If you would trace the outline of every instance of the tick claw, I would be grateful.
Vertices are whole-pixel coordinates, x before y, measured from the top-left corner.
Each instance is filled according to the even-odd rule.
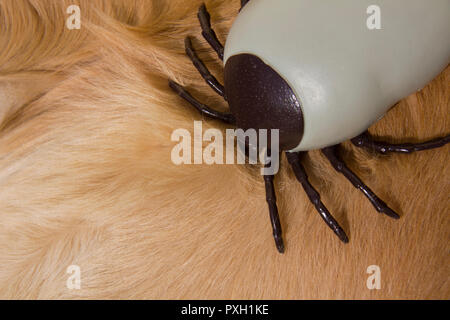
[[[383,212],[383,213],[392,218],[397,220],[400,219],[400,216],[395,212],[391,209],[387,207]]]
[[[345,232],[342,230],[338,231],[340,232],[336,232],[336,233],[341,241],[344,243],[348,243],[349,241],[349,239]]]
[[[279,253],[283,254],[285,251],[284,242],[283,244],[283,240],[280,236],[280,238],[275,238],[275,243]]]

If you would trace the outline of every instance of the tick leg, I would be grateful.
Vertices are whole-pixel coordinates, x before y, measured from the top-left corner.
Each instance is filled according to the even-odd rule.
[[[250,0],[241,0],[241,11],[242,9],[249,1]]]
[[[339,157],[337,153],[339,148],[336,146],[326,148],[322,149],[322,153],[326,156],[336,171],[341,173],[352,183],[354,187],[362,191],[365,196],[367,197],[378,212],[383,213],[393,218],[398,219],[400,216],[387,206],[385,202],[378,198],[374,192],[362,182],[358,176],[349,169],[346,165]]]
[[[188,36],[185,40],[185,47],[186,53],[196,68],[204,79],[213,90],[226,99],[225,97],[223,85],[219,83],[219,82],[210,72],[204,64],[197,55],[192,45],[191,39]]]
[[[225,113],[214,110],[207,106],[201,103],[197,100],[179,84],[173,81],[169,80],[169,86],[181,97],[187,101],[197,109],[200,113],[216,120],[220,120],[229,124],[234,124],[235,120],[233,115],[229,113]]]
[[[277,248],[280,253],[284,253],[285,248],[282,237],[282,231],[276,202],[276,198],[273,180],[275,179],[273,175],[264,175],[265,186],[266,196],[266,200],[268,204],[271,223],[272,224],[273,234],[275,242]]]
[[[301,152],[297,153],[293,152],[286,152],[287,159],[291,166],[297,179],[302,185],[311,202],[312,202],[320,215],[326,223],[334,232],[338,236],[340,240],[346,243],[349,241],[347,235],[338,223],[329,212],[320,199],[320,195],[309,182],[308,177],[304,168],[300,160],[300,155],[305,153]]]
[[[224,49],[223,45],[219,41],[215,32],[211,27],[211,21],[210,15],[207,10],[205,4],[202,4],[199,9],[198,13],[198,17],[202,30],[202,35],[211,46],[216,52],[219,58],[223,61]]]
[[[443,137],[438,138],[420,143],[414,144],[410,143],[402,144],[391,144],[386,142],[373,140],[373,139],[367,131],[359,136],[356,137],[350,140],[354,145],[358,147],[362,147],[379,152],[385,154],[389,152],[408,153],[442,147],[443,146],[450,142],[450,135]]]

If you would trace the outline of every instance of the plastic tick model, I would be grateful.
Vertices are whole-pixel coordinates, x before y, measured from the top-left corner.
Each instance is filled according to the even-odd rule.
[[[338,144],[349,139],[357,146],[384,153],[393,152],[407,153],[440,147],[450,142],[450,135],[418,144],[392,144],[373,140],[366,130],[400,99],[422,88],[442,71],[450,62],[450,0],[445,0],[319,0],[241,0],[241,10],[231,29],[224,49],[211,27],[209,14],[203,4],[198,14],[204,37],[224,62],[224,86],[211,74],[195,52],[189,38],[185,39],[186,53],[207,83],[229,103],[230,113],[218,112],[196,100],[179,84],[169,80],[170,87],[204,115],[244,129],[279,129],[280,151],[284,151],[296,177],[322,218],[343,242],[348,242],[348,237],[321,201],[319,194],[310,183],[301,160],[308,150],[320,149],[336,170],[341,173],[368,198],[377,211],[396,219],[400,216],[390,208],[348,168],[338,153]],[[266,175],[264,179],[273,233],[278,251],[283,254],[284,247],[273,182],[274,175]],[[381,29],[370,31],[366,23],[368,8],[376,4],[381,11]]]

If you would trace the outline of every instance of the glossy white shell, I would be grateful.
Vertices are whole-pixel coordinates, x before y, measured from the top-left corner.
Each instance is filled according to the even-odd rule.
[[[304,116],[304,135],[300,144],[293,151],[316,149],[339,143],[356,136],[364,131],[399,100],[422,88],[441,72],[450,62],[450,0],[251,0],[239,14],[230,31],[225,48],[225,63],[230,56],[242,53],[250,53],[256,55],[278,72],[290,85],[301,102]],[[370,5],[378,5],[381,10],[381,30],[369,30],[366,22],[370,15],[366,12]]]

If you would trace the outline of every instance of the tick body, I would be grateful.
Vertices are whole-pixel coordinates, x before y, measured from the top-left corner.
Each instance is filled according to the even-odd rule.
[[[236,19],[227,38],[224,57],[225,67],[225,90],[230,98],[234,92],[227,93],[233,82],[248,76],[249,68],[241,67],[242,72],[236,72],[235,67],[242,54],[250,54],[263,61],[284,78],[291,88],[301,105],[304,123],[302,139],[294,146],[293,151],[302,151],[325,148],[352,138],[363,132],[399,100],[422,88],[439,74],[450,61],[450,0],[394,0],[344,0],[340,1],[328,0],[255,0],[249,2]],[[367,8],[376,4],[380,9],[381,30],[370,30],[367,26]],[[268,82],[259,78],[261,94]],[[258,108],[251,117],[260,117]],[[231,112],[235,114],[234,105],[230,99]],[[250,59],[243,55],[241,65]],[[234,76],[229,75],[228,68],[233,68]],[[247,112],[249,107],[241,106]],[[237,116],[237,126],[240,120]],[[278,113],[273,109],[272,114]]]
[[[337,144],[350,139],[356,146],[372,149],[383,153],[392,152],[406,153],[440,147],[450,142],[448,136],[417,144],[405,144],[395,145],[373,140],[366,130],[400,99],[422,88],[442,71],[450,62],[450,0],[426,0],[319,0],[254,0],[241,2],[242,8],[230,31],[225,48],[220,43],[211,26],[210,17],[204,4],[198,14],[204,36],[224,62],[224,85],[218,82],[196,54],[189,38],[185,40],[186,52],[207,83],[229,103],[230,113],[221,113],[199,102],[177,83],[170,81],[170,87],[203,114],[244,129],[280,129],[280,150],[284,152],[296,176],[321,217],[343,242],[348,242],[348,237],[321,201],[319,194],[310,183],[301,161],[306,151],[320,149],[333,167],[342,174],[367,197],[377,211],[394,218],[400,217],[380,199],[350,170],[339,156]],[[266,194],[275,242],[279,252],[284,252],[284,247],[272,176],[265,176]],[[374,5],[381,9],[381,30],[371,30],[366,26],[367,8]]]

